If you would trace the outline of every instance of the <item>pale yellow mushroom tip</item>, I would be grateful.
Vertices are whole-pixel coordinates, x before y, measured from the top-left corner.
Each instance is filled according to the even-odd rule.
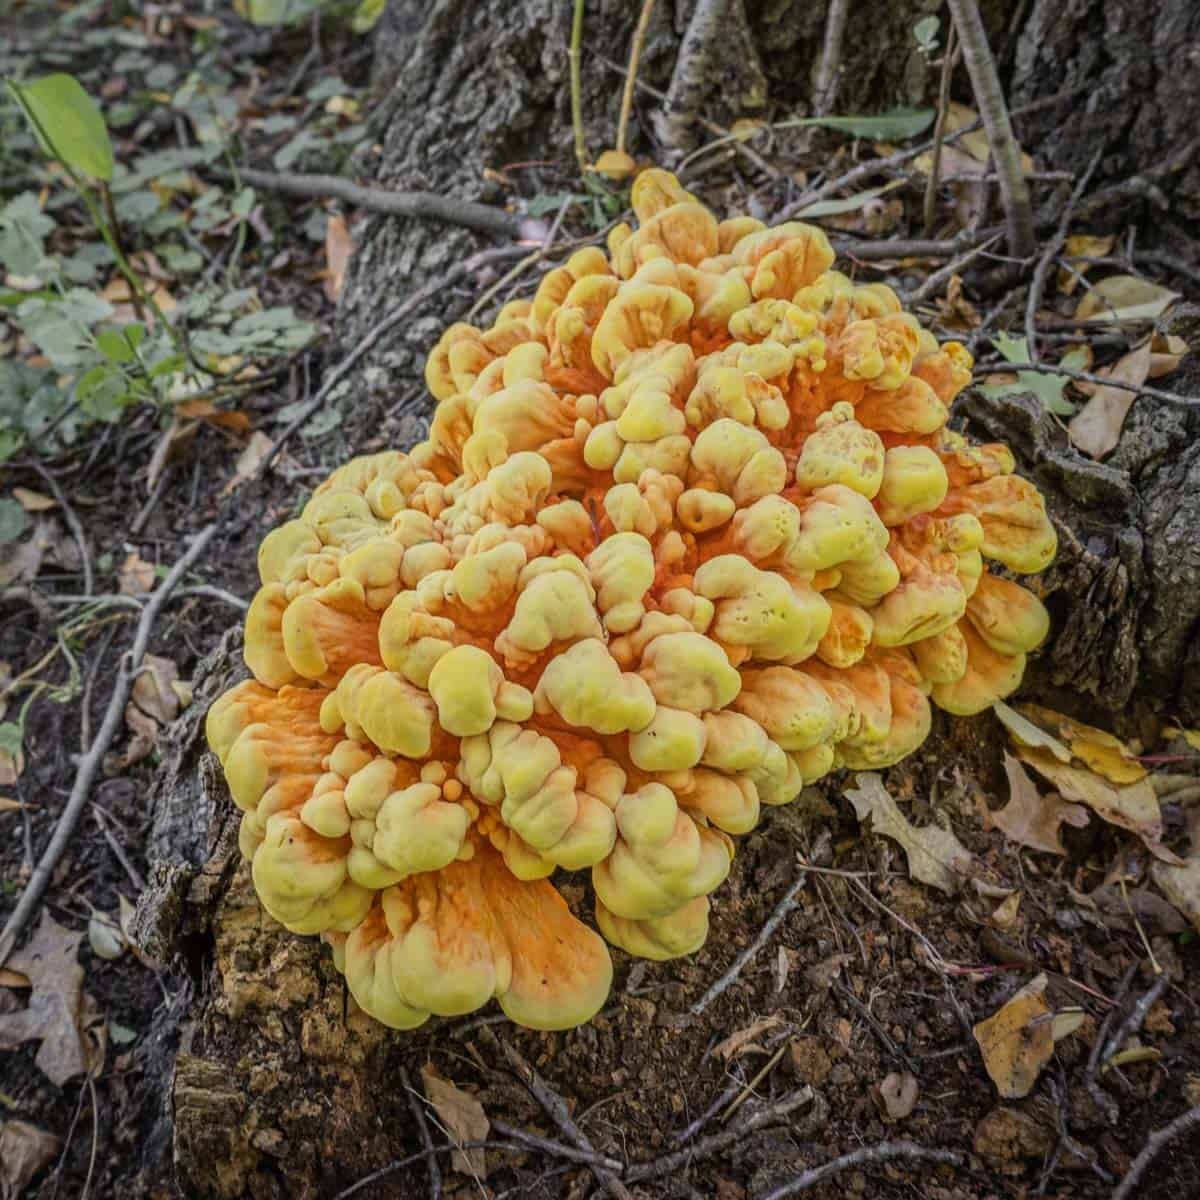
[[[436,404],[428,439],[414,448],[354,458],[318,487],[301,514],[266,537],[257,557],[261,586],[246,616],[245,658],[252,675],[211,706],[206,733],[243,815],[238,839],[266,911],[294,932],[323,936],[360,1007],[398,1030],[497,1003],[513,1021],[540,1029],[571,1028],[603,1008],[613,975],[606,943],[657,961],[698,951],[739,834],[835,768],[878,769],[912,753],[929,734],[932,703],[953,714],[975,714],[1018,688],[1027,658],[1049,636],[1050,614],[1033,591],[988,569],[1035,573],[1052,561],[1057,537],[1042,499],[1003,445],[978,446],[946,428],[951,403],[970,379],[971,357],[959,343],[938,344],[884,285],[859,285],[838,271],[825,233],[796,221],[770,228],[747,216],[719,220],[668,171],[637,173],[630,195],[637,221],[547,271],[532,298],[505,303],[489,325],[451,324],[429,354],[424,377]],[[591,870],[598,933],[572,913],[555,886],[555,872]],[[633,160],[608,151],[594,167],[615,180],[633,172]]]

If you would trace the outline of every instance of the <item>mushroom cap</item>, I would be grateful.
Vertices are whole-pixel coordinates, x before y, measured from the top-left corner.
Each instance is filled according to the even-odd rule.
[[[884,285],[860,286],[832,268],[833,252],[823,232],[793,221],[771,229],[747,216],[719,221],[667,171],[641,172],[631,190],[637,221],[548,271],[531,299],[504,304],[488,328],[451,324],[428,356],[425,381],[437,403],[426,442],[356,459],[335,471],[259,548],[260,588],[247,612],[245,657],[252,676],[210,709],[206,733],[243,815],[239,841],[266,911],[293,931],[323,936],[361,1007],[396,1029],[471,1011],[495,999],[514,1022],[560,1029],[588,1020],[604,1003],[613,973],[605,941],[654,960],[694,953],[706,940],[711,898],[730,870],[735,837],[755,828],[764,805],[783,804],[834,768],[880,769],[911,753],[929,733],[932,703],[959,715],[978,711],[1018,686],[1026,658],[1048,634],[1049,615],[1029,589],[988,572],[989,560],[1017,573],[1043,569],[1056,543],[1042,500],[1003,445],[976,446],[946,428],[950,403],[970,379],[971,357],[959,343],[937,344]],[[572,912],[552,881],[556,870],[591,870],[599,936]]]

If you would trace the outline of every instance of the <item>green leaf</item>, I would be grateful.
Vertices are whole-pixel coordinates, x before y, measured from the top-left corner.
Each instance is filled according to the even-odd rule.
[[[14,498],[0,499],[0,544],[5,544],[13,541],[23,533],[28,524],[28,516],[22,507]]]
[[[799,126],[812,125],[836,130],[847,133],[854,137],[903,140],[920,134],[932,124],[936,114],[933,108],[898,108],[888,112],[876,115],[861,115],[814,117],[785,123]]]
[[[369,31],[377,22],[386,7],[386,0],[361,0],[351,18],[351,28],[356,33],[364,33]]]
[[[21,728],[18,724],[11,722],[0,723],[0,751],[14,757],[21,752],[23,738]]]
[[[9,80],[8,86],[34,130],[44,152],[73,170],[104,181],[112,180],[114,165],[113,151],[103,116],[95,103],[76,79],[70,75],[59,73],[46,76],[25,85]]]
[[[107,421],[115,420],[130,398],[127,383],[122,373],[105,362],[86,372],[77,382],[75,394],[82,410],[95,419]]]
[[[928,52],[937,46],[940,21],[937,16],[931,15],[920,19],[913,25],[913,32],[915,39],[920,47]]]
[[[983,395],[993,398],[1020,393],[1032,393],[1048,412],[1063,416],[1075,414],[1076,406],[1065,398],[1064,391],[1069,381],[1066,377],[1017,371],[1015,382],[980,385],[979,390]],[[1009,362],[1015,365],[1027,364],[1031,362],[1026,338],[997,333],[992,340],[998,352]],[[1064,357],[1061,365],[1070,369],[1082,369],[1086,362],[1086,350],[1077,347]]]
[[[111,330],[100,331],[96,336],[97,347],[112,363],[126,363],[134,360],[135,356],[133,348],[125,338],[123,331]]]
[[[838,215],[858,210],[870,200],[898,187],[906,186],[907,180],[896,180],[887,184],[863,190],[848,197],[816,202],[792,214],[797,218],[815,219],[819,217]]]

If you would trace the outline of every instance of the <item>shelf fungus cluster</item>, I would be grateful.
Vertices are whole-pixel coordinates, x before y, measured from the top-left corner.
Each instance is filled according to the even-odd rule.
[[[879,769],[914,751],[930,731],[931,703],[957,715],[977,712],[1013,690],[1049,622],[1030,591],[987,570],[989,560],[1018,575],[1042,570],[1056,552],[1042,499],[1002,445],[975,445],[947,429],[948,405],[969,379],[970,357],[959,343],[938,344],[882,285],[858,286],[836,270],[826,236],[811,226],[716,218],[667,173],[646,170],[632,189],[639,228],[617,227],[607,249],[583,249],[544,276],[533,298],[506,304],[489,329],[453,324],[430,354],[425,375],[437,405],[427,442],[350,461],[318,488],[300,516],[269,534],[258,553],[262,584],[247,616],[245,657],[253,676],[212,706],[207,733],[243,815],[241,844],[265,909],[291,930],[325,937],[360,1006],[399,1029],[497,1001],[512,1020],[538,1028],[568,1028],[595,1015],[611,986],[608,942],[654,960],[693,953],[706,939],[710,896],[728,874],[736,836],[754,828],[763,805],[782,804],[834,768]],[[590,867],[599,935],[574,917],[549,878]]]

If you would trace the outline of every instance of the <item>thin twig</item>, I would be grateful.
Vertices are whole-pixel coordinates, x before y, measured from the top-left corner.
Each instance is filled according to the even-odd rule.
[[[928,236],[932,235],[936,217],[936,199],[940,184],[941,164],[945,126],[949,111],[950,85],[958,54],[955,25],[950,23],[943,59],[939,90],[938,112],[933,133],[933,148],[931,166],[925,193],[923,207],[924,233]]]
[[[1132,1195],[1149,1165],[1168,1143],[1195,1126],[1200,1125],[1200,1104],[1182,1114],[1165,1127],[1151,1134],[1145,1146],[1132,1163],[1128,1172],[1112,1194],[1112,1200],[1124,1200]]]
[[[501,1042],[503,1053],[518,1076],[567,1139],[580,1149],[595,1154],[594,1147],[572,1119],[565,1102],[541,1077],[537,1072],[509,1042]],[[621,1181],[608,1169],[589,1163],[589,1168],[597,1180],[615,1200],[633,1200],[631,1194]]]
[[[818,116],[826,116],[833,110],[840,80],[844,34],[850,7],[849,0],[830,0],[827,12],[821,56],[818,65],[814,89],[814,113]]]
[[[1108,1062],[1121,1048],[1128,1039],[1138,1033],[1150,1009],[1158,999],[1169,982],[1169,975],[1164,971],[1156,979],[1149,989],[1142,995],[1110,1038],[1101,1056],[1101,1074]]]
[[[1137,385],[1093,373],[1074,370],[1057,364],[1041,363],[1026,363],[1014,364],[994,363],[990,365],[978,366],[972,373],[977,377],[983,377],[999,371],[1012,371],[1059,375],[1072,379],[1136,393],[1140,396],[1150,396],[1170,403],[1189,406],[1200,405],[1200,396],[1188,396],[1143,385]]]
[[[78,548],[81,559],[85,594],[90,595],[94,589],[94,580],[92,564],[84,530],[75,511],[68,501],[61,487],[53,475],[35,460],[32,464],[35,470],[51,490],[62,511],[66,523]]]
[[[92,810],[93,818],[113,853],[124,870],[131,883],[138,893],[142,892],[145,888],[144,878],[130,860],[124,849],[109,827],[102,810],[93,803]]]
[[[987,241],[967,251],[927,277],[923,284],[905,298],[911,306],[925,301],[935,294],[969,263],[977,257],[985,253],[999,240],[1000,234],[996,234]]]
[[[426,1162],[429,1181],[429,1194],[432,1200],[439,1200],[442,1190],[442,1180],[436,1157],[432,1152],[434,1144],[420,1099],[412,1085],[407,1069],[401,1067],[399,1075],[409,1109],[417,1125],[421,1142],[428,1155]]]
[[[346,1200],[386,1177],[433,1156],[475,1149],[499,1149],[517,1153],[528,1154],[529,1146],[523,1143],[516,1143],[498,1139],[483,1139],[442,1146],[436,1146],[429,1150],[423,1150],[388,1164],[372,1172],[335,1194],[331,1200]]]
[[[585,172],[590,162],[587,150],[582,109],[581,58],[585,0],[575,0],[571,36],[568,52],[570,96],[575,155],[580,172]]]
[[[753,1094],[755,1089],[770,1072],[780,1060],[788,1048],[785,1040],[774,1053],[733,1099],[722,1115],[722,1123],[729,1121],[748,1098]]]
[[[826,1179],[849,1168],[868,1166],[899,1158],[928,1161],[956,1166],[963,1164],[963,1155],[957,1152],[923,1147],[907,1140],[878,1143],[841,1156],[804,1173],[768,1193],[762,1200],[781,1200],[807,1190]]]
[[[1056,231],[1045,247],[1036,265],[1026,305],[1025,318],[1026,340],[1030,360],[1038,361],[1036,315],[1051,265],[1065,244],[1074,211],[1103,155],[1103,147],[1095,153],[1088,166],[1076,183],[1065,205]]]
[[[712,1155],[742,1140],[751,1133],[786,1117],[801,1107],[812,1104],[813,1109],[803,1124],[814,1128],[824,1120],[829,1108],[823,1098],[808,1085],[758,1109],[733,1128],[710,1136],[651,1162],[635,1166],[626,1173],[626,1179],[632,1183],[660,1177],[687,1167],[695,1161]],[[790,1130],[793,1136],[801,1136],[801,1130],[794,1127]]]
[[[752,943],[739,954],[731,966],[689,1009],[691,1016],[699,1015],[717,998],[729,988],[744,968],[767,943],[795,905],[797,895],[806,882],[806,874],[801,870]]]
[[[1022,172],[1020,149],[1015,137],[995,62],[976,0],[947,0],[963,50],[963,57],[1000,179],[999,184],[1007,218],[1009,252],[1021,260],[1032,256],[1036,244],[1030,194]]]
[[[434,220],[475,230],[482,233],[509,238],[534,238],[541,234],[540,222],[489,206],[441,194],[417,191],[400,191],[362,186],[342,177],[328,174],[277,173],[239,166],[239,174],[245,182],[255,187],[303,198],[336,198],[356,207],[394,216]],[[218,176],[225,178],[229,175],[223,168],[208,168]]]
[[[1116,1123],[1120,1112],[1115,1103],[1101,1087],[1096,1077],[1101,1057],[1108,1042],[1108,1033],[1122,1005],[1138,969],[1136,959],[1127,969],[1115,996],[1113,1006],[1109,1009],[1093,1043],[1085,1071],[1085,1085],[1094,1103],[1105,1115],[1110,1125]]]
[[[632,38],[625,82],[623,88],[617,130],[615,148],[618,154],[625,154],[626,148],[627,132],[639,64],[648,26],[654,7],[655,0],[644,0]]]
[[[870,1025],[889,1054],[914,1074],[918,1072],[918,1067],[904,1051],[900,1049],[865,1003],[858,998],[848,987],[835,980],[833,985],[835,992],[845,1000]]]
[[[495,1119],[491,1119],[491,1125],[494,1130],[516,1141],[523,1141],[531,1147],[558,1158],[587,1165],[600,1167],[612,1171],[622,1171],[625,1165],[619,1160],[591,1151],[587,1151],[569,1146],[561,1142],[514,1127]]]
[[[951,258],[989,243],[995,239],[998,231],[993,228],[974,232],[964,232],[953,238],[942,240],[914,239],[889,239],[879,240],[831,238],[831,245],[838,254],[859,261],[889,260],[895,258]]]
[[[205,551],[218,529],[215,521],[196,535],[187,551],[176,563],[152,595],[141,614],[131,650],[119,668],[102,724],[88,752],[80,761],[70,795],[48,844],[0,935],[0,967],[7,960],[27,922],[36,910],[53,873],[73,834],[104,756],[117,732],[137,674],[147,650],[153,626],[167,599],[180,580]]]

